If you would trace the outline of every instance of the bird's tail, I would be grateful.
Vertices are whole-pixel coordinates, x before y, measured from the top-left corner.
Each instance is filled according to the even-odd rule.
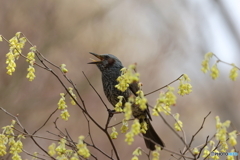
[[[147,131],[142,135],[145,137],[144,140],[146,145],[148,149],[153,150],[151,151],[155,150],[155,145],[157,144],[162,148],[166,147],[165,146],[164,142],[162,141],[155,131],[150,122],[148,118],[146,121],[148,125],[147,124],[148,128]],[[156,143],[153,143],[154,142]]]

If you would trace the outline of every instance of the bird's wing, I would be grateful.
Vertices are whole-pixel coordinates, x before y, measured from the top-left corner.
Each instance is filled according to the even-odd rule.
[[[137,93],[135,93],[139,90],[138,83],[136,82],[134,82],[130,84],[129,87],[129,88],[136,97],[137,95]],[[148,105],[149,104],[146,104],[147,106],[146,112],[150,120],[152,120]]]

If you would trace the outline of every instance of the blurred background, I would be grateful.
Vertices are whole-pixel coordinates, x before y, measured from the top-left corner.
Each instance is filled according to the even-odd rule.
[[[239,99],[240,91],[240,77],[234,82],[229,79],[230,66],[219,64],[220,76],[217,80],[212,80],[210,76],[201,72],[201,62],[206,52],[214,52],[220,59],[240,66],[240,1],[236,0],[227,1],[219,0],[199,0],[193,1],[187,0],[183,1],[173,0],[168,1],[158,0],[128,0],[117,1],[83,0],[33,1],[23,0],[19,1],[11,0],[0,0],[0,34],[9,39],[14,36],[16,32],[23,32],[27,37],[47,59],[58,65],[65,63],[69,71],[68,75],[75,83],[91,115],[102,125],[106,124],[107,114],[106,109],[87,82],[82,73],[83,70],[110,109],[112,107],[106,99],[102,89],[101,75],[96,66],[87,64],[92,57],[88,52],[94,52],[100,54],[108,53],[117,56],[126,67],[134,62],[138,64],[137,69],[140,74],[144,92],[147,93],[163,86],[174,80],[184,73],[189,75],[194,90],[191,94],[183,97],[177,96],[177,104],[172,109],[173,113],[179,113],[186,133],[187,142],[189,142],[192,135],[200,128],[203,119],[211,110],[211,114],[207,119],[204,127],[194,140],[193,147],[204,143],[208,135],[212,136],[215,132],[215,116],[219,115],[222,121],[231,120],[232,124],[229,130],[240,129],[240,103]],[[58,93],[65,92],[54,76],[42,69],[36,67],[36,79],[30,83],[26,78],[28,64],[22,59],[18,59],[16,72],[11,76],[6,74],[5,55],[8,51],[8,45],[3,42],[0,46],[1,77],[0,84],[0,106],[15,115],[19,114],[19,118],[23,125],[31,133],[41,126],[49,116],[57,107],[57,103],[60,97]],[[73,140],[77,141],[77,136],[88,134],[86,121],[79,108],[69,105],[70,121],[58,120],[58,125],[61,130],[67,129]],[[173,150],[177,152],[183,148],[183,144],[162,121],[160,117],[154,117],[153,124],[157,132],[164,141],[168,149]],[[120,134],[118,139],[114,141],[122,159],[130,159],[135,148],[139,146],[146,150],[142,137],[136,137],[135,142],[129,147],[124,141],[124,134]],[[106,153],[110,154],[111,147],[105,136],[95,125],[91,123],[91,130],[95,143]],[[46,132],[47,131],[59,134],[52,123],[60,113],[58,111],[37,135],[54,138],[56,137]],[[35,144],[27,140],[22,140],[25,144],[24,149],[31,153],[37,151],[42,153]],[[10,124],[12,118],[0,111],[0,127]],[[147,96],[150,105],[154,105],[159,94],[159,92]],[[116,123],[122,120],[123,115],[115,115],[110,124]],[[45,140],[38,139],[38,143],[44,146],[48,146],[53,142]],[[170,154],[162,150],[161,159],[170,159]],[[106,159],[102,154],[92,151],[100,159]],[[174,123],[171,117],[166,117],[170,124]],[[172,85],[177,88],[178,81]],[[144,155],[139,159],[147,159]],[[213,58],[211,65],[216,62]],[[29,157],[23,154],[25,158]]]

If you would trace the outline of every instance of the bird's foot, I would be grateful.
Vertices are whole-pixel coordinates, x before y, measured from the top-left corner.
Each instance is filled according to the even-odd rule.
[[[114,114],[116,114],[116,111],[114,110],[109,109],[107,110],[109,114],[109,117],[113,117]]]

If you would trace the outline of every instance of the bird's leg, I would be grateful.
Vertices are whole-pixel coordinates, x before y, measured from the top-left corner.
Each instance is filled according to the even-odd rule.
[[[108,117],[113,117],[113,115],[117,112],[114,110],[109,109],[107,110],[109,115]]]
[[[109,114],[109,117],[113,117],[114,114],[119,114],[124,112],[117,112],[114,110],[109,109],[107,110]]]

